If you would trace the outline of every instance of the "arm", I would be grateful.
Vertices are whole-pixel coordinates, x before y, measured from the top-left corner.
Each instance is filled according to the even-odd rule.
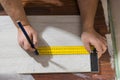
[[[78,0],[79,7],[81,16],[82,26],[82,31],[81,38],[86,48],[90,53],[91,51],[90,47],[91,45],[95,47],[98,52],[98,56],[100,57],[106,50],[106,42],[105,38],[96,32],[94,28],[94,20],[95,16],[98,3],[98,0]]]
[[[11,18],[15,24],[17,26],[17,25],[16,22],[17,20],[21,21],[21,22],[24,26],[24,27],[26,30],[29,36],[35,45],[36,47],[37,43],[37,35],[36,31],[32,28],[28,21],[23,8],[21,0],[0,0],[0,2],[6,12]],[[34,49],[32,49],[30,45],[24,35],[21,30],[17,27],[17,30],[18,28],[18,41],[21,47],[26,50],[30,51],[34,51]]]

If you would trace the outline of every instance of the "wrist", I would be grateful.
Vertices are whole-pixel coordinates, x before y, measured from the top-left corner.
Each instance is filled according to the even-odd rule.
[[[83,26],[82,31],[83,32],[91,32],[95,31],[94,27],[92,26]]]
[[[30,29],[31,25],[29,24],[23,24],[21,21],[21,23],[25,30],[26,29]],[[17,23],[17,30],[19,31],[20,30],[21,32],[21,29]]]
[[[20,23],[24,26],[22,27],[27,27],[31,26],[29,22],[27,21],[18,20],[18,21],[15,22],[17,23],[18,22],[22,22]],[[17,26],[19,29],[18,25],[18,23]]]
[[[89,31],[94,31],[94,21],[92,20],[86,19],[88,20],[84,20],[82,23],[82,31],[86,31],[84,32]]]
[[[23,26],[30,26],[30,22],[29,24],[28,20],[22,20],[20,21]]]

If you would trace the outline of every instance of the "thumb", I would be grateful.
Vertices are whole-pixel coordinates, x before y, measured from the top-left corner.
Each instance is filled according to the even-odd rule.
[[[88,42],[84,42],[84,45],[88,52],[91,53],[90,43]]]
[[[100,59],[102,55],[102,54],[98,52],[98,59]]]
[[[38,46],[38,38],[37,34],[33,34],[33,43],[36,49]]]

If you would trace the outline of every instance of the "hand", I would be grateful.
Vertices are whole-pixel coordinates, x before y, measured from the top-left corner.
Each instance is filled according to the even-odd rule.
[[[18,28],[18,42],[19,44],[24,50],[29,51],[33,51],[36,50],[31,47],[29,42],[28,41],[20,28]],[[38,44],[38,39],[37,32],[29,25],[25,26],[24,27],[24,28],[26,31],[31,40],[35,46],[36,48]]]
[[[81,40],[82,40],[86,49],[90,52],[91,52],[90,45],[91,47],[91,45],[95,47],[98,53],[98,58],[100,58],[101,57],[104,52],[105,54],[105,52],[107,48],[107,46],[106,39],[95,31],[93,30],[91,31],[85,31],[87,32],[84,31],[81,36]]]

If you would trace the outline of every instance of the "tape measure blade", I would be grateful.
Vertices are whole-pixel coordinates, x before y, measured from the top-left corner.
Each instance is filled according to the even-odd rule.
[[[85,48],[84,46],[49,46],[51,47],[46,46],[42,46],[36,49],[39,51],[40,55],[51,55],[49,54],[54,55],[68,55],[81,54],[89,54],[89,53]]]

